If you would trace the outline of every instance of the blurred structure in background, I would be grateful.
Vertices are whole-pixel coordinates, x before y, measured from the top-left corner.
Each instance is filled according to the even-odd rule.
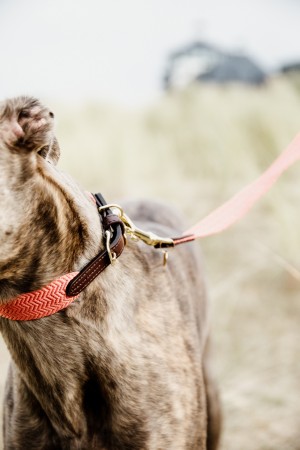
[[[281,72],[284,74],[296,74],[300,75],[300,61],[296,61],[298,62],[287,63],[289,64],[284,64],[281,68]]]
[[[235,82],[253,85],[261,85],[266,79],[266,75],[256,62],[249,57],[241,54],[227,53],[205,42],[194,42],[171,54],[168,59],[167,66],[164,77],[164,88],[167,89],[187,86],[193,82],[197,81],[204,82],[227,83]]]

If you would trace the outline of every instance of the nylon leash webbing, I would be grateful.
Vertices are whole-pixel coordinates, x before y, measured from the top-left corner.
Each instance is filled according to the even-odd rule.
[[[297,161],[300,159],[300,133],[295,138],[265,172],[257,179],[243,189],[229,200],[212,212],[198,223],[186,231],[183,237],[176,243],[182,243],[199,238],[216,234],[221,232],[228,228],[237,222],[248,213],[248,212],[261,197],[266,194],[284,172]]]

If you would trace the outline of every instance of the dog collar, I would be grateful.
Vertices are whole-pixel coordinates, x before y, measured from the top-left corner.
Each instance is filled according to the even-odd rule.
[[[124,229],[124,225],[121,219],[116,215],[112,213],[111,209],[106,207],[106,202],[101,194],[91,195],[98,209],[103,231],[103,239],[106,244],[106,248],[93,258],[83,269],[78,272],[72,272],[64,275],[38,290],[20,295],[3,305],[0,305],[0,316],[10,320],[25,321],[39,319],[53,314],[69,306],[79,295],[100,273],[120,256],[125,246]]]

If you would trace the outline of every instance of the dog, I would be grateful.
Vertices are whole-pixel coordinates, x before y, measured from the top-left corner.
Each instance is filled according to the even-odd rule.
[[[217,450],[221,426],[221,416],[217,390],[209,371],[208,306],[202,272],[201,259],[194,244],[187,244],[177,247],[166,267],[162,266],[161,251],[129,239],[123,253],[114,264],[110,265],[83,290],[70,306],[52,315],[35,320],[18,321],[0,317],[0,330],[12,357],[5,390],[3,439],[5,450],[63,449],[136,450]],[[0,305],[7,304],[19,295],[40,289],[66,273],[79,271],[105,247],[98,211],[90,197],[69,177],[56,168],[60,153],[59,144],[54,135],[54,114],[35,98],[19,97],[0,103]],[[151,202],[136,201],[128,204],[125,209],[142,228],[167,236],[180,235],[184,226],[182,218],[169,207]]]

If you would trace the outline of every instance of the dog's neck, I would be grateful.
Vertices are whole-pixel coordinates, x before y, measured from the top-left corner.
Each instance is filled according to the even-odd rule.
[[[97,417],[104,417],[110,395],[116,396],[115,388],[116,380],[110,369],[109,361],[114,360],[114,364],[121,364],[113,349],[109,347],[109,338],[104,338],[105,333],[114,334],[114,322],[108,327],[110,311],[118,309],[122,315],[122,293],[119,288],[122,284],[119,275],[120,271],[117,267],[107,271],[81,294],[80,298],[66,310],[41,320],[29,322],[17,322],[6,320],[0,322],[1,331],[29,396],[35,398],[58,434],[71,439],[79,435],[86,434],[89,427],[96,428],[90,423]],[[61,192],[50,178],[45,182],[45,173],[43,173],[45,189],[41,192],[36,189],[37,194],[35,201],[44,207],[48,220],[52,220],[51,211],[56,209],[64,212],[59,219],[53,213],[53,222],[47,225],[50,236],[41,242],[33,239],[32,235],[45,231],[44,224],[32,221],[21,238],[25,243],[28,239],[31,254],[40,256],[38,263],[32,269],[32,263],[28,264],[27,259],[23,258],[23,265],[10,281],[10,291],[21,292],[27,289],[38,288],[65,272],[79,269],[101,248],[101,232],[99,219],[95,206],[84,193],[78,192],[78,202],[82,201],[85,214],[80,213],[75,217],[78,206],[74,205],[74,200],[68,197],[67,191]],[[20,274],[24,274],[27,285],[18,284]],[[55,225],[55,233],[60,233],[58,238],[54,239],[51,234]],[[86,238],[77,238],[80,227]],[[35,280],[29,288],[31,278]],[[124,324],[123,317],[120,324]]]

